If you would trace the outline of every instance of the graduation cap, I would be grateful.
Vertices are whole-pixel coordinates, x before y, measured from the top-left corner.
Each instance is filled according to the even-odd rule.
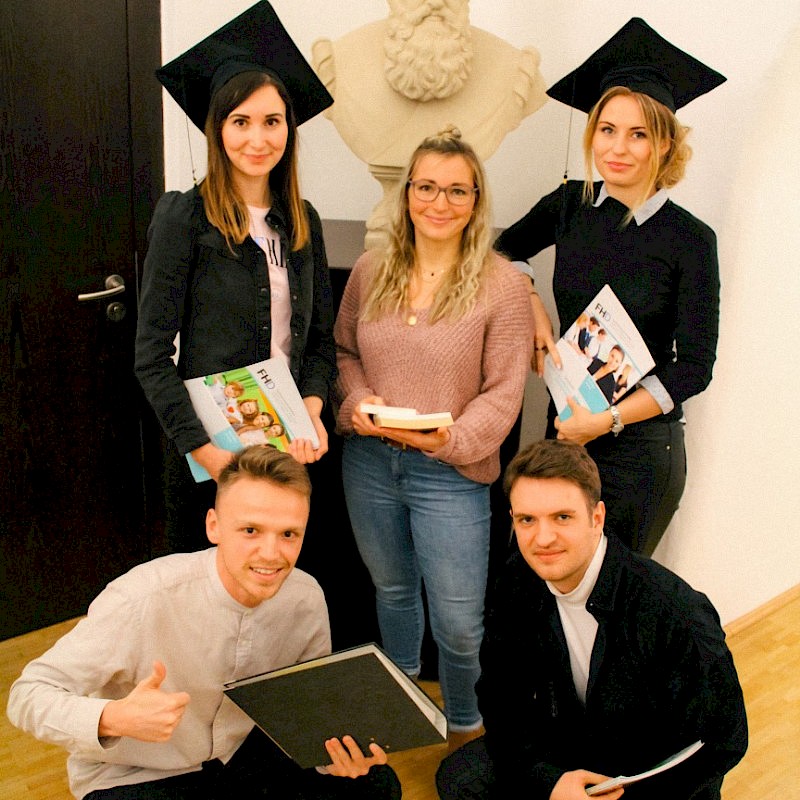
[[[260,71],[276,75],[286,88],[291,99],[297,124],[302,124],[332,104],[333,99],[288,34],[270,4],[262,0],[187,51],[156,71],[157,78],[200,130],[204,130],[212,95],[235,75],[247,71]]]
[[[723,83],[726,78],[663,38],[643,20],[635,16],[582,64],[547,90],[549,96],[570,106],[589,113],[606,90],[614,86],[623,86],[651,97],[668,107],[673,112]]]

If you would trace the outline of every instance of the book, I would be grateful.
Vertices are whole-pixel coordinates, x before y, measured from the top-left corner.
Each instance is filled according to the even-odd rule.
[[[450,411],[421,414],[412,408],[361,403],[360,407],[361,411],[372,416],[375,424],[380,427],[388,427],[413,430],[432,430],[441,427],[447,427],[453,424],[453,419]]]
[[[627,312],[607,283],[556,343],[562,363],[562,369],[556,368],[549,353],[545,356],[544,379],[555,405],[559,417],[563,422],[573,414],[566,399],[571,398],[594,414],[602,411],[617,402],[656,364],[647,346]]]
[[[287,364],[280,358],[271,358],[248,366],[183,381],[195,411],[214,445],[234,453],[251,444],[270,444],[283,451],[294,438],[310,439],[315,447],[319,446],[318,436]],[[208,472],[188,453],[186,457],[196,483],[211,479]]]
[[[224,693],[235,703],[290,757],[303,768],[326,765],[331,762],[323,743],[333,737],[352,736],[365,754],[369,754],[369,744],[375,742],[388,753],[444,742],[447,736],[447,724],[444,714],[428,695],[392,661],[374,642],[248,678],[225,684]]]
[[[647,771],[631,776],[619,776],[587,788],[587,795],[598,795],[620,786],[624,786],[647,778],[669,769],[687,759],[703,746],[703,742],[699,740],[666,759]]]

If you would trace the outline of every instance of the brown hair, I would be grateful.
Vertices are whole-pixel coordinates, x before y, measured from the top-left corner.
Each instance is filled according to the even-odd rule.
[[[253,70],[237,74],[212,95],[205,127],[208,150],[208,167],[207,174],[200,187],[208,220],[225,236],[229,244],[243,242],[250,230],[250,215],[246,204],[239,196],[233,181],[230,163],[222,141],[222,128],[229,114],[262,86],[274,86],[285,104],[288,136],[284,155],[269,174],[269,185],[273,200],[278,199],[287,208],[291,221],[293,251],[301,249],[309,240],[309,224],[304,202],[300,193],[297,163],[297,127],[290,97],[280,80],[274,74]]]
[[[651,148],[649,180],[642,194],[626,216],[626,224],[632,219],[635,211],[646,201],[653,191],[674,186],[684,177],[687,164],[691,157],[692,151],[686,140],[691,129],[680,123],[673,112],[661,103],[645,94],[620,85],[607,90],[590,112],[584,133],[583,144],[586,177],[583,192],[585,201],[592,202],[594,194],[593,181],[593,157],[592,144],[599,117],[607,103],[616,96],[631,96],[638,102]],[[670,145],[662,157],[660,153],[665,142]]]
[[[601,498],[601,483],[597,466],[583,446],[564,440],[546,439],[531,444],[516,455],[505,470],[503,485],[506,497],[510,497],[511,490],[519,478],[547,479],[562,479],[573,483],[579,487],[584,495],[590,512]]]
[[[311,483],[306,468],[287,453],[278,450],[271,445],[253,445],[236,453],[231,461],[222,471],[217,482],[217,498],[227,489],[243,477],[266,481],[297,492],[310,500],[311,492]]]

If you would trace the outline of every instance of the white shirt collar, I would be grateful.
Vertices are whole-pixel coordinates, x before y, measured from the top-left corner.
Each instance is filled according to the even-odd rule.
[[[658,191],[641,206],[637,209],[633,216],[634,220],[638,226],[642,225],[663,207],[669,198],[667,190],[662,188]],[[597,197],[593,204],[594,208],[600,206],[609,195],[604,182],[603,182]]]

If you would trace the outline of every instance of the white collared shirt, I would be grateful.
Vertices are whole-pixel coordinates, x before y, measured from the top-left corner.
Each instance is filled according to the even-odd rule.
[[[292,570],[277,595],[250,609],[240,604],[228,593],[219,576],[216,547],[202,551],[169,555],[138,566],[109,584],[89,607],[88,615],[44,654],[27,665],[10,690],[8,713],[12,722],[42,740],[64,747],[70,752],[67,766],[71,790],[77,798],[98,789],[155,780],[199,770],[203,762],[217,758],[226,763],[253,727],[253,721],[223,695],[223,683],[330,653],[330,632],[324,596],[315,579],[298,569]],[[154,659],[164,662],[167,672],[162,689],[167,692],[188,691],[192,699],[179,726],[168,742],[151,743],[128,737],[98,740],[99,719],[108,700],[123,697],[152,672]]]
[[[633,218],[638,226],[642,225],[659,211],[670,198],[665,188],[659,190],[634,212]],[[610,196],[606,188],[605,182],[603,182],[597,197],[593,203],[594,207],[598,207]]]

